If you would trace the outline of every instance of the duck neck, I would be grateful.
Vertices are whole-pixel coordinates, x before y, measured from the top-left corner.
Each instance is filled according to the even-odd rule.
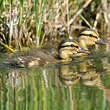
[[[84,40],[79,40],[79,43],[80,47],[86,50],[88,50],[86,43]]]
[[[60,57],[62,61],[63,62],[67,61],[71,61],[72,59],[69,54],[68,50],[63,50],[65,51],[61,51],[59,57],[60,55]]]

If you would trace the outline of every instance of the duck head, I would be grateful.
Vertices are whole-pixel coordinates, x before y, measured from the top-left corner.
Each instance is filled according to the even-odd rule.
[[[96,31],[92,29],[87,28],[85,29],[84,29],[79,33],[78,38],[79,43],[80,47],[85,48],[83,49],[88,49],[88,46],[91,46],[96,44],[100,44],[105,45],[105,43],[100,39],[99,35]]]
[[[58,48],[58,54],[60,58],[65,60],[69,60],[73,57],[71,56],[77,56],[79,52],[80,53],[87,53],[88,51],[79,47],[78,43],[76,41],[72,39],[65,39],[67,40],[62,40],[59,45]]]

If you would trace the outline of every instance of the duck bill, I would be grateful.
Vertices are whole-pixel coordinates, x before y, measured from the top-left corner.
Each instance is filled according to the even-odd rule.
[[[105,45],[106,43],[102,40],[99,38],[98,39],[96,42],[96,44],[100,44]]]
[[[85,49],[81,48],[79,48],[78,53],[89,53],[89,51]]]

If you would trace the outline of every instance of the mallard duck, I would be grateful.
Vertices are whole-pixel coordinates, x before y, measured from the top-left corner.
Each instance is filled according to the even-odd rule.
[[[101,40],[98,33],[94,30],[92,29],[86,28],[82,30],[81,31],[78,36],[78,40],[80,47],[85,49],[88,50],[88,47],[96,44],[100,44],[105,45],[106,43]]]
[[[69,60],[67,61],[72,60],[72,57],[75,56],[79,56],[84,53],[88,53],[88,51],[86,49],[80,48],[79,44],[77,44],[79,43],[72,39],[65,39],[67,40],[62,40],[59,45],[58,48],[58,55],[60,59],[65,60]]]
[[[45,64],[49,65],[54,64],[61,61],[61,62],[64,61],[62,62],[66,61],[70,61],[72,60],[72,56],[77,55],[83,53],[81,54],[86,53],[88,53],[88,51],[79,47],[78,43],[75,40],[71,39],[65,39],[67,40],[63,40],[59,43],[58,50],[58,55],[52,55],[52,51],[50,49],[46,50],[45,48],[39,49],[37,49],[31,52],[30,51],[19,55],[17,54],[13,56],[12,55],[10,59],[9,57],[7,62],[11,62],[10,64],[16,67],[16,66],[23,67],[31,67],[36,66],[47,65]]]

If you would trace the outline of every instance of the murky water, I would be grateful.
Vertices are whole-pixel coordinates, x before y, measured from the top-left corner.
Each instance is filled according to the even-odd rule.
[[[109,52],[104,52],[107,50],[101,49],[97,52],[95,51],[90,53],[90,55],[88,56],[77,58],[74,59],[73,62],[62,64],[58,64],[46,67],[36,68],[13,68],[2,66],[0,66],[0,110],[110,110],[110,57]]]

